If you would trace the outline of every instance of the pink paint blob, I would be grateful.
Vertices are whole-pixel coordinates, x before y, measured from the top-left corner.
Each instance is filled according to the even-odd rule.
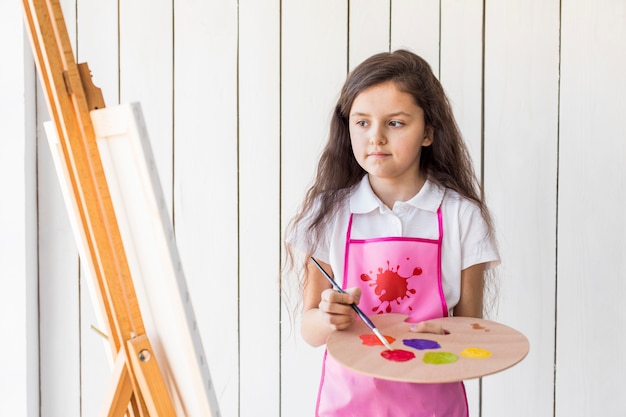
[[[359,336],[362,341],[363,345],[370,346],[382,346],[383,344],[378,338],[375,334],[364,334]],[[384,337],[390,344],[394,342],[396,339],[390,336],[384,336]]]
[[[381,356],[386,359],[391,361],[398,362],[405,362],[411,360],[415,358],[415,354],[409,351],[398,349],[394,350],[386,350],[381,352]]]

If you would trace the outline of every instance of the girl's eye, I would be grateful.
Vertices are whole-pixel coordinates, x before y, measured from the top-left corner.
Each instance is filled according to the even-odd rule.
[[[359,126],[364,127],[368,125],[367,121],[362,120],[358,120],[357,122],[356,120],[356,124]]]
[[[400,127],[404,125],[404,123],[400,121],[394,120],[393,120],[389,122],[389,125],[393,127]]]

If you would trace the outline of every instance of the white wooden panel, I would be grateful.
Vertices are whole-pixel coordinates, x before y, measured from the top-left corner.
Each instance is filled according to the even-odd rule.
[[[240,318],[239,322],[240,344],[240,365],[239,417],[255,417],[261,415],[280,416],[280,292],[279,285],[280,263],[280,58],[280,3],[273,0],[239,0],[239,7],[239,146],[239,218]]]
[[[49,120],[47,109],[43,108],[43,93],[39,90],[40,103],[39,112],[45,119],[38,122],[38,175],[39,227],[39,269],[40,353],[41,417],[51,417],[59,415],[80,416],[80,351],[79,285],[79,259],[74,239],[50,153],[41,123]]]
[[[0,103],[0,124],[3,128],[3,138],[0,142],[0,188],[3,194],[0,210],[0,264],[2,268],[0,275],[0,331],[2,342],[0,349],[0,415],[34,417],[39,416],[39,369],[37,261],[35,110],[30,104],[34,99],[36,82],[28,37],[23,29],[23,14],[20,2],[1,2],[0,7],[0,36],[7,41],[0,42],[0,54],[6,64],[1,70],[0,89],[2,96]]]
[[[440,13],[440,4],[439,0],[393,0],[391,11],[391,50],[402,49],[408,49],[418,54],[428,62],[437,76],[439,72],[439,51],[440,35],[439,31]]]
[[[347,2],[334,0],[283,1],[282,10],[282,65],[281,138],[282,148],[281,171],[281,215],[283,227],[294,214],[314,176],[317,161],[327,138],[330,118],[346,74],[347,62]],[[293,320],[294,303],[289,302],[284,305],[282,313],[281,388],[281,413],[285,416],[313,415],[320,375],[323,348],[311,348],[300,337],[299,320]],[[285,277],[283,287],[291,287],[297,277]],[[293,292],[291,301],[298,299],[300,294]]]
[[[559,159],[558,301],[556,384],[556,416],[624,416],[622,379],[626,371],[626,338],[621,330],[626,327],[626,313],[622,307],[626,290],[626,260],[624,256],[626,245],[626,176],[624,160],[626,153],[626,80],[626,56],[623,52],[626,41],[626,4],[621,1],[593,2],[572,0],[563,2],[562,18],[561,107]]]
[[[171,3],[163,1],[143,0],[136,0],[125,2],[119,2],[119,17],[120,103],[140,102],[143,108],[148,129],[168,207],[172,208],[171,193],[172,176],[173,112],[173,72],[174,66],[172,60],[173,50],[173,12]]]
[[[390,4],[391,0],[354,0],[350,2],[349,17],[349,66],[350,70],[367,58],[374,54],[382,52],[388,51],[390,44],[389,40],[390,34]]]
[[[119,71],[118,48],[118,2],[78,1],[77,14],[78,23],[77,27],[79,42],[76,49],[77,63],[87,62],[91,70],[94,84],[101,89],[107,106],[112,106],[119,103]]]
[[[482,137],[482,62],[483,0],[449,0],[441,3],[441,42],[440,53],[441,59],[440,80],[451,103],[457,122],[471,153],[475,170],[479,176],[481,171]]]
[[[238,416],[239,369],[238,292],[239,282],[238,257],[237,116],[237,1],[230,0],[217,2],[178,2],[175,15],[174,82],[175,87],[174,106],[175,141],[174,146],[174,196],[175,230],[179,249],[210,370],[222,415],[226,417]],[[147,119],[150,136],[153,131]]]
[[[119,102],[118,14],[117,2],[102,2],[80,1],[77,6],[77,31],[79,41],[77,47],[77,63],[88,62],[94,84],[101,89],[107,108],[115,105]],[[81,262],[80,277],[80,319],[81,407],[82,416],[97,416],[104,405],[104,396],[111,380],[112,358],[108,341],[99,334],[94,328],[101,330],[107,328],[103,324],[103,313],[97,304],[93,285],[84,268],[85,264]]]
[[[497,319],[519,330],[527,336],[531,346],[529,355],[521,364],[500,374],[485,378],[483,382],[483,416],[547,416],[552,414],[554,337],[556,194],[558,111],[559,29],[559,3],[553,2],[520,0],[505,2],[490,2],[486,3],[485,78],[485,185],[487,197],[495,217],[502,261],[499,273],[500,292]]]
[[[79,361],[79,295],[78,280],[79,260],[58,185],[49,151],[41,141],[44,134],[40,128],[38,135],[39,141],[38,165],[39,175],[38,179],[39,189],[38,198],[40,206],[39,215],[39,257],[40,277],[39,281],[40,341],[42,347],[40,353],[42,391],[41,396],[42,416],[54,416],[62,409],[69,415],[78,415],[78,404],[75,400],[79,397],[80,368]],[[63,386],[58,383],[62,376],[64,382]],[[66,403],[72,404],[69,410]]]
[[[38,146],[39,266],[40,360],[41,408],[40,412],[42,417],[52,417],[60,415],[71,417],[80,416],[80,371],[79,264],[78,254],[45,134],[42,123],[50,119],[45,98],[39,84],[38,89],[37,134]],[[73,49],[75,47],[75,0],[60,1]]]
[[[482,0],[453,0],[441,2],[440,81],[450,101],[457,122],[470,151],[477,175],[481,174],[482,142],[482,52],[483,4]],[[470,416],[480,416],[480,380],[465,381]]]

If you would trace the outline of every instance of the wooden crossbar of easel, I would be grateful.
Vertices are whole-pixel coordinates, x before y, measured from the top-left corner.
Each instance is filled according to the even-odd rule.
[[[92,85],[90,72],[86,64],[76,64],[59,1],[55,0],[23,0],[26,22],[41,82],[69,172],[70,186],[79,214],[79,226],[83,229],[87,245],[86,260],[94,273],[95,287],[106,322],[108,339],[115,356],[113,377],[104,404],[102,416],[117,417],[127,414],[134,417],[164,417],[175,416],[174,408],[150,342],[147,337],[139,306],[97,146],[90,110],[104,107],[101,91]]]

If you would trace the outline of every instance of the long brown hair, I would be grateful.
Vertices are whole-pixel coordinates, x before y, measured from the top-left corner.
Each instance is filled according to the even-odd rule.
[[[311,254],[319,242],[325,226],[352,188],[366,173],[356,160],[353,154],[349,132],[349,114],[355,98],[366,89],[387,82],[393,82],[402,91],[411,95],[424,113],[425,123],[434,133],[432,146],[423,147],[420,162],[420,171],[423,176],[436,184],[453,190],[478,205],[488,226],[489,237],[493,237],[493,225],[489,211],[482,197],[480,184],[476,176],[468,150],[455,121],[449,101],[440,83],[433,73],[429,64],[419,56],[405,49],[377,54],[365,60],[349,74],[343,86],[331,120],[328,139],[319,161],[314,182],[307,192],[299,211],[288,226],[288,233],[296,229],[299,222],[306,218],[308,226],[306,238]],[[287,245],[288,261],[293,259],[291,248]]]

